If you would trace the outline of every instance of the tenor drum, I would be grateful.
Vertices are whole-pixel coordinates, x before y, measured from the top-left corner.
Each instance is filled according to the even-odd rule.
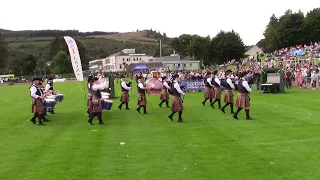
[[[64,98],[64,95],[62,94],[57,94],[55,100],[56,98],[56,101],[62,102]]]
[[[105,100],[107,99],[103,100],[102,105],[102,109],[107,110],[111,110],[113,102],[112,100]]]
[[[151,78],[153,79],[148,80],[146,84],[146,88],[147,92],[151,95],[155,95],[153,96],[160,94],[162,90],[163,86],[162,82],[159,80],[155,78]]]
[[[54,109],[56,104],[56,100],[54,99],[47,99],[49,98],[45,99],[45,106],[48,111],[50,111]]]

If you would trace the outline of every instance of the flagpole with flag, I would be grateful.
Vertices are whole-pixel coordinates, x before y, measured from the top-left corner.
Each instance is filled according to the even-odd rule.
[[[68,36],[64,36],[64,38],[68,46],[71,61],[75,76],[77,80],[78,81],[82,81],[84,86],[84,91],[85,89],[85,85],[84,80],[82,67],[81,60],[78,48],[76,42],[73,38]],[[86,98],[86,93],[85,96]]]

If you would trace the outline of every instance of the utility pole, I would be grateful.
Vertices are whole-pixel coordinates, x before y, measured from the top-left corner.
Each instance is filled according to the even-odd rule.
[[[160,57],[162,57],[162,43],[160,39]]]

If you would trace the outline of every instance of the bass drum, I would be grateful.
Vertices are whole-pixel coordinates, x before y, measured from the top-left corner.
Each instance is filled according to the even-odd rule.
[[[149,79],[146,83],[146,90],[150,95],[154,95],[155,96],[161,93],[163,86],[162,82],[159,79],[155,78],[151,78],[153,79]]]

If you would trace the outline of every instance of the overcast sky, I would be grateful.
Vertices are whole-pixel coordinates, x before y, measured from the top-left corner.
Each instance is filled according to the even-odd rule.
[[[1,2],[0,15],[0,28],[14,30],[63,29],[76,29],[82,31],[106,31],[129,32],[138,29],[154,29],[166,32],[169,37],[179,36],[182,33],[215,36],[219,30],[229,30],[233,29],[241,35],[245,44],[250,45],[256,44],[260,40],[271,15],[275,13],[277,17],[281,15],[288,9],[295,11],[301,10],[306,13],[316,7],[320,7],[320,0],[270,0],[266,1],[256,0],[187,0],[180,1],[174,0],[162,0],[158,1],[150,0],[54,0],[50,1],[46,0],[5,0]]]

